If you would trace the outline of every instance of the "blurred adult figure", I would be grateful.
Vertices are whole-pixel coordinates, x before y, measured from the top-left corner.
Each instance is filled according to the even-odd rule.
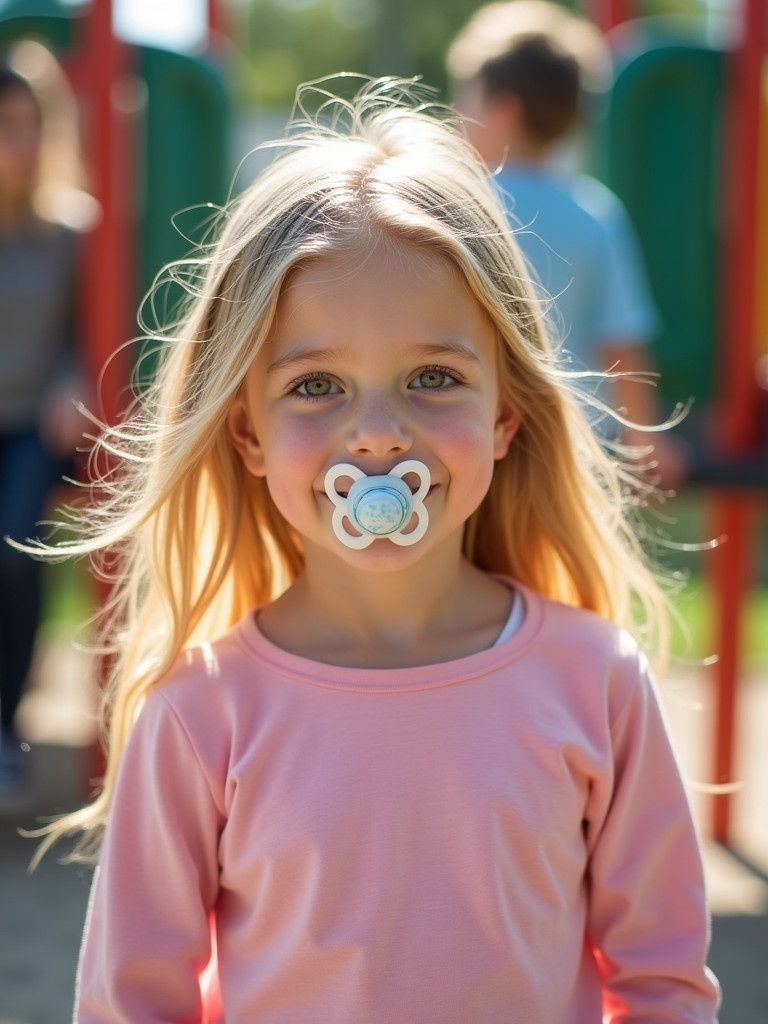
[[[40,44],[25,41],[0,60],[0,536],[20,540],[34,535],[52,488],[66,469],[84,428],[74,400],[83,396],[84,385],[78,357],[78,239],[93,209],[86,194],[78,188],[75,107],[65,79],[54,57]],[[15,728],[16,713],[30,668],[41,608],[41,565],[0,542],[0,808],[23,797],[27,786],[24,750]]]

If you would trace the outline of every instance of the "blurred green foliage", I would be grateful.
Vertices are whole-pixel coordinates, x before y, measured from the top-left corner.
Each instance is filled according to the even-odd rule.
[[[375,75],[421,76],[426,83],[439,89],[447,100],[444,54],[451,40],[480,4],[475,0],[242,0],[232,11],[236,41],[243,55],[236,73],[236,92],[243,107],[282,108],[291,105],[297,84],[343,71]],[[634,9],[638,15],[668,13],[705,16],[706,0],[635,0]],[[568,7],[579,3],[562,1]]]

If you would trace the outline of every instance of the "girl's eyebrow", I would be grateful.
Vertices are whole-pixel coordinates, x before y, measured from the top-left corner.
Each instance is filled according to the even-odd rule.
[[[287,350],[270,363],[266,372],[269,374],[289,369],[299,364],[345,362],[349,361],[350,351],[340,348],[320,348],[306,347],[300,344]],[[477,364],[480,360],[478,354],[471,345],[459,338],[443,338],[435,342],[416,343],[408,347],[416,358],[458,357]]]
[[[480,362],[478,354],[473,346],[459,338],[449,338],[441,338],[439,342],[418,344],[413,346],[414,351],[425,357],[453,356],[457,356],[476,363]]]
[[[288,369],[298,364],[344,361],[348,354],[341,348],[316,348],[308,346],[298,345],[289,349],[271,362],[267,368],[267,374]]]

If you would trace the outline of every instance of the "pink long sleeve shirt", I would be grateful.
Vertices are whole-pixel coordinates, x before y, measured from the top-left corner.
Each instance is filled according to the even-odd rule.
[[[338,668],[283,652],[261,636],[253,613],[218,643],[193,650],[146,702],[127,748],[91,901],[81,957],[75,1021],[79,1024],[208,1024],[226,1019],[227,1024],[597,1024],[601,1021],[712,1024],[717,1016],[718,986],[705,967],[709,923],[698,847],[684,791],[644,662],[630,637],[596,615],[560,605],[521,587],[527,610],[522,628],[506,644],[448,663],[393,670]],[[220,981],[223,1016],[206,983]]]

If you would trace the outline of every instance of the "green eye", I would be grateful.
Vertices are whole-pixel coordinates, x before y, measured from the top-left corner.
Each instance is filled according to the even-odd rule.
[[[418,377],[418,386],[427,389],[444,387],[446,383],[449,379],[447,374],[439,369],[429,369],[420,373]]]
[[[312,379],[303,382],[299,390],[303,389],[305,394],[315,397],[328,395],[331,391],[332,385],[330,381],[322,378]]]

